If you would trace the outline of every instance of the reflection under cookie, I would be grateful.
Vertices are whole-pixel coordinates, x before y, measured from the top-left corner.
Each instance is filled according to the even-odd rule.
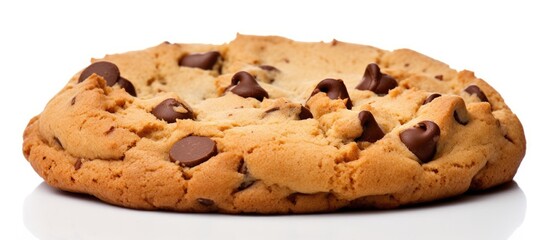
[[[403,239],[411,237],[417,239],[506,239],[523,223],[526,207],[526,197],[516,183],[512,182],[488,192],[479,194],[467,194],[461,197],[447,201],[427,205],[401,209],[382,211],[369,211],[303,215],[279,216],[244,216],[213,214],[195,214],[133,210],[107,205],[91,197],[58,191],[42,183],[26,198],[23,211],[24,222],[27,228],[39,239],[201,239],[353,239]]]

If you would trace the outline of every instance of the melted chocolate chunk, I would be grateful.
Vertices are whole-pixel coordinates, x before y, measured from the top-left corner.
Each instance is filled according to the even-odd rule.
[[[261,101],[265,98],[269,98],[268,93],[261,87],[253,76],[247,72],[241,71],[234,75],[231,81],[231,86],[234,86],[230,91],[235,94],[240,96],[246,98],[250,97],[255,98],[259,101]]]
[[[371,112],[367,111],[361,111],[358,115],[363,131],[360,137],[356,138],[355,141],[365,141],[373,143],[382,138],[383,138],[384,134],[382,130],[379,126]]]
[[[85,69],[83,71],[80,76],[78,81],[79,83],[83,81],[93,74],[95,73],[96,74],[102,77],[106,80],[108,86],[114,86],[117,82],[120,76],[120,72],[118,68],[115,64],[108,62],[104,61],[100,61],[92,64]]]
[[[471,85],[464,89],[464,91],[472,95],[476,95],[482,102],[489,102],[488,99],[484,93],[478,86],[474,85]]]
[[[178,163],[186,167],[193,167],[198,165],[206,161],[217,154],[217,150],[216,143],[208,137],[196,136],[188,136],[176,142],[172,147],[169,152],[169,157],[172,162]]]
[[[442,81],[443,79],[443,75],[437,75],[433,77],[435,78]]]
[[[393,78],[387,74],[381,73],[379,66],[374,63],[372,63],[367,66],[362,79],[362,82],[357,85],[355,89],[362,90],[369,90],[374,92],[377,94],[386,94],[392,89],[398,86],[398,82]]]
[[[306,119],[313,118],[313,116],[309,109],[303,106],[301,106],[301,110],[299,114],[299,119],[302,120]]]
[[[428,162],[432,160],[436,152],[437,143],[439,139],[440,135],[440,130],[437,124],[433,122],[429,121],[422,121],[412,128],[407,129],[400,133],[400,138],[407,148],[413,153],[424,163]]]
[[[154,108],[151,113],[159,119],[163,120],[169,123],[173,123],[176,122],[176,119],[194,119],[193,112],[189,109],[182,103],[172,98],[170,98],[163,101]]]
[[[347,109],[351,109],[353,105],[346,88],[344,82],[340,79],[333,79],[327,78],[329,79],[325,79],[318,83],[316,87],[313,91],[311,95],[312,96],[320,92],[324,92],[331,99],[347,99],[346,103],[346,107]]]
[[[129,94],[135,97],[137,96],[135,88],[131,82],[126,79],[122,77],[119,77],[118,82],[119,85]]]
[[[189,54],[185,56],[180,59],[179,64],[181,66],[196,68],[199,68],[205,70],[212,70],[215,65],[220,57],[222,57],[220,53],[216,51],[210,51],[210,52],[191,54]]]
[[[426,98],[423,104],[424,105],[431,102],[432,101],[437,98],[441,96],[441,94],[435,93],[433,94],[432,94]]]

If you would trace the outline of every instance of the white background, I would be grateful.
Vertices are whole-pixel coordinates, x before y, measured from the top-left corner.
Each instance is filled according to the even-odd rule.
[[[23,222],[24,203],[31,194],[42,182],[22,156],[22,134],[28,120],[43,109],[46,103],[67,81],[77,71],[87,66],[91,57],[101,57],[105,54],[147,48],[166,40],[172,42],[196,42],[218,44],[232,40],[237,33],[264,35],[280,35],[302,41],[329,41],[333,39],[371,45],[386,49],[410,48],[447,63],[455,69],[470,69],[497,89],[524,124],[528,143],[527,153],[515,179],[526,200],[524,220],[508,219],[519,224],[511,239],[549,239],[547,224],[549,198],[547,197],[549,160],[544,151],[547,141],[548,77],[549,9],[543,1],[457,1],[453,2],[433,1],[294,1],[287,3],[283,1],[154,1],[143,3],[96,0],[88,2],[51,0],[47,1],[1,1],[0,6],[0,77],[2,82],[0,117],[3,139],[0,146],[3,154],[0,170],[1,186],[0,239],[34,239],[35,237]],[[476,224],[453,227],[465,232],[481,231],[490,220],[490,213],[480,211],[469,219]],[[87,227],[94,229],[94,222],[102,222],[101,216],[84,221]],[[235,229],[241,238],[251,237],[247,228]],[[318,216],[317,221],[332,221],[334,216]],[[405,216],[414,222],[413,214],[421,215],[421,209]],[[345,218],[337,218],[342,221],[334,224],[345,224]],[[390,229],[391,222],[380,228]],[[513,231],[497,228],[493,231]],[[354,237],[367,238],[368,234]],[[49,190],[42,186],[45,195]],[[320,237],[333,238],[337,237],[326,235]],[[142,213],[130,210],[130,214]],[[229,220],[225,226],[231,226]],[[60,196],[71,199],[75,197]]]

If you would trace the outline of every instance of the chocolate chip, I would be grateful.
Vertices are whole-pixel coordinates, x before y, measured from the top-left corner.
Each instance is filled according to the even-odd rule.
[[[80,169],[82,165],[82,161],[81,159],[77,159],[74,165],[75,170],[79,170]]]
[[[462,125],[466,125],[468,122],[468,120],[465,115],[464,117],[465,114],[462,114],[458,113],[458,110],[455,110],[453,114],[454,119],[460,124]],[[464,111],[466,111],[465,109]]]
[[[279,72],[281,71],[277,68],[273,66],[269,65],[259,65],[258,67],[262,69],[263,70],[268,71],[272,71]]]
[[[327,78],[329,79],[325,79],[318,83],[316,87],[313,91],[311,95],[312,96],[320,92],[324,92],[331,99],[347,99],[346,103],[346,107],[347,109],[351,109],[352,107],[352,103],[344,83],[341,79],[333,79]]]
[[[437,75],[433,77],[435,78],[442,81],[443,79],[443,75]]]
[[[199,68],[205,70],[212,70],[215,65],[220,57],[222,57],[220,53],[216,51],[210,51],[210,52],[191,54],[189,54],[185,56],[180,59],[179,64],[181,66],[196,68]]]
[[[169,157],[172,162],[178,163],[186,167],[193,167],[202,163],[209,159],[217,154],[217,150],[216,143],[208,137],[198,136],[188,136],[176,142],[172,147],[169,152]]]
[[[176,122],[176,119],[194,119],[193,112],[182,103],[172,98],[168,98],[156,106],[151,112],[155,116],[159,119],[163,120],[169,123],[173,123]]]
[[[392,89],[398,86],[398,82],[393,78],[387,74],[381,73],[379,66],[374,63],[372,63],[367,66],[362,79],[362,82],[357,85],[355,89],[364,90],[369,90],[374,92],[377,94],[386,94]]]
[[[456,121],[457,122],[462,125],[467,125],[468,122],[469,124],[469,115],[465,106],[465,104],[463,101],[459,101],[460,104],[455,107],[454,110],[454,118]]]
[[[106,80],[108,86],[112,86],[117,83],[119,76],[120,78],[120,72],[118,68],[115,64],[108,62],[104,61],[100,61],[92,64],[85,69],[84,69],[79,78],[78,82],[82,82],[94,73],[102,77]]]
[[[432,101],[437,98],[441,96],[441,94],[435,93],[433,94],[432,94],[426,98],[423,104],[424,105],[431,102]]]
[[[71,103],[70,103],[72,107],[75,103],[76,101],[76,96],[71,99]]]
[[[240,96],[246,98],[250,97],[255,98],[259,101],[261,101],[265,98],[269,98],[268,93],[260,86],[252,75],[244,71],[240,71],[233,76],[231,82],[231,86],[234,86],[230,91],[235,94]]]
[[[476,95],[482,102],[489,102],[485,94],[484,93],[478,86],[474,85],[471,85],[464,89],[464,91],[472,95]]]
[[[302,120],[306,119],[313,118],[313,116],[309,109],[303,106],[301,106],[301,109],[299,115],[299,119]]]
[[[122,77],[119,77],[118,82],[119,85],[129,94],[135,97],[137,96],[135,88],[131,82],[126,79]]]
[[[80,83],[86,79],[94,73],[102,77],[106,80],[108,86],[113,86],[117,83],[127,92],[131,95],[137,97],[135,88],[131,82],[124,78],[120,76],[120,72],[118,68],[115,64],[108,62],[104,61],[100,61],[92,64],[85,69],[81,74],[78,81]]]
[[[358,115],[363,131],[360,137],[356,138],[355,141],[365,141],[373,143],[382,138],[383,138],[384,134],[380,127],[379,126],[371,112],[367,111],[361,111]]]
[[[419,158],[424,163],[428,162],[432,160],[436,152],[437,143],[439,139],[440,135],[440,130],[437,124],[433,122],[429,121],[422,121],[412,128],[407,129],[400,133],[400,138],[407,148]]]
[[[200,198],[196,199],[199,204],[206,206],[212,206],[216,203],[213,200],[204,198]]]

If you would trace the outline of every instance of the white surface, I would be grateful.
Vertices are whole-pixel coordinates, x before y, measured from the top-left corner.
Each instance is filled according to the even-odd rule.
[[[136,211],[105,204],[91,198],[57,191],[42,183],[26,198],[23,207],[23,217],[25,225],[33,234],[41,239],[130,239],[134,240],[147,239],[204,239],[321,239],[325,238],[340,239],[407,239],[411,236],[416,239],[475,239],[492,240],[507,239],[523,221],[526,208],[526,199],[518,185],[514,182],[494,191],[479,195],[468,195],[461,198],[425,206],[389,211],[368,211],[345,213],[302,215],[294,216],[231,216],[216,214],[185,214],[165,212]]]
[[[227,238],[253,238],[260,234],[270,233],[272,237],[334,239],[372,238],[377,239],[396,237],[435,239],[447,239],[449,235],[470,239],[504,239],[511,234],[511,239],[549,239],[546,220],[548,213],[547,180],[548,158],[543,151],[548,132],[546,123],[548,78],[546,72],[549,54],[547,30],[549,21],[548,9],[542,1],[457,1],[453,3],[438,1],[380,1],[368,3],[357,1],[309,1],[285,3],[281,1],[156,1],[148,3],[115,2],[102,0],[85,3],[74,1],[0,1],[0,70],[3,87],[0,101],[1,121],[4,135],[1,149],[5,153],[0,171],[2,193],[0,239],[133,239],[162,234],[166,239],[191,235],[201,238],[223,235]],[[21,154],[22,132],[29,119],[42,110],[45,104],[75,72],[87,66],[91,57],[100,57],[104,54],[136,50],[155,45],[166,40],[173,42],[201,42],[217,44],[231,40],[236,32],[264,35],[280,35],[304,41],[329,41],[334,38],[344,41],[368,44],[387,49],[410,48],[445,62],[457,69],[471,69],[497,89],[524,124],[528,143],[527,154],[515,179],[517,185],[497,192],[432,206],[385,212],[372,212],[320,215],[266,217],[244,217],[143,212],[116,208],[71,195],[61,194],[41,185],[41,181]]]

